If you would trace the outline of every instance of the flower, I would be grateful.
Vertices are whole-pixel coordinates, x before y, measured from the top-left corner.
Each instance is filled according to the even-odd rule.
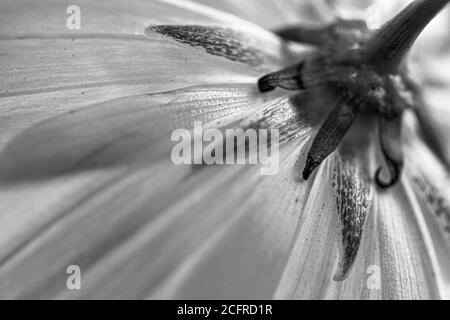
[[[278,90],[262,94],[255,85],[261,76],[289,66],[311,53],[312,48],[286,42],[262,27],[273,28],[300,21],[333,21],[333,16],[356,12],[336,0],[337,12],[319,1],[278,1],[245,0],[246,11],[235,1],[135,0],[123,5],[121,1],[96,2],[80,0],[81,30],[70,30],[65,26],[67,4],[57,1],[2,2],[1,67],[3,71],[1,101],[3,116],[0,161],[0,294],[2,298],[240,298],[424,299],[449,297],[449,238],[450,215],[448,170],[445,165],[448,154],[446,117],[441,117],[450,82],[440,71],[449,60],[442,53],[448,34],[424,36],[416,51],[426,71],[416,97],[425,104],[416,117],[408,113],[404,122],[404,172],[398,185],[382,193],[373,182],[373,172],[382,163],[372,119],[366,116],[355,122],[337,151],[327,158],[307,182],[301,178],[310,146],[326,111],[317,109],[318,99],[326,108],[336,101],[316,89],[300,94]],[[280,129],[280,172],[275,176],[261,176],[254,166],[177,166],[170,161],[170,133],[177,128],[191,128],[197,119],[220,128],[254,126]],[[67,268],[72,265],[80,266],[83,291],[66,290]],[[393,9],[377,2],[390,18]],[[438,67],[429,57],[440,57]],[[262,26],[238,18],[237,14]]]

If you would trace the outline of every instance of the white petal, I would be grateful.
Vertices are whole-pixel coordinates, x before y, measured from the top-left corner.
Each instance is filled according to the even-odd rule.
[[[388,193],[378,195],[377,206],[380,240],[380,252],[382,283],[382,293],[383,299],[439,299],[440,297],[432,253],[427,246],[427,239],[428,235],[423,232],[426,228],[420,219],[421,214],[414,202],[414,196],[408,187],[403,185]]]
[[[195,0],[195,1],[235,15],[269,29],[276,29],[290,24],[307,23],[317,23],[332,20],[332,15],[331,8],[325,4],[325,1],[316,1],[306,0],[302,1],[292,0],[248,0],[244,1],[234,0]]]
[[[363,119],[355,124],[351,138],[347,137],[340,154],[336,157],[336,161],[333,179],[343,181],[339,184],[334,184],[336,201],[342,204],[336,208],[336,239],[340,254],[337,263],[335,278],[339,280],[344,277],[343,281],[330,283],[324,296],[329,299],[381,299],[381,291],[377,289],[381,281],[376,278],[380,271],[380,252],[378,240],[379,234],[377,212],[373,203],[376,190],[372,177],[377,167],[376,157],[378,150],[374,121],[367,121]],[[345,254],[346,246],[353,250],[347,250],[350,254]],[[351,181],[354,183],[341,183]],[[344,269],[343,266],[350,266]]]
[[[361,266],[373,257],[367,259],[364,250],[373,246],[372,238],[375,233],[372,224],[367,234],[365,223],[368,216],[372,201],[372,196],[370,176],[373,165],[373,149],[374,143],[368,139],[371,128],[364,119],[355,123],[348,137],[358,137],[354,139],[345,139],[339,151],[329,158],[317,174],[315,183],[309,195],[299,227],[297,239],[275,297],[281,299],[317,299],[322,298],[333,299],[339,297],[342,287],[349,288],[348,283],[352,283],[352,287],[362,287],[365,281],[360,278]],[[368,296],[363,288],[350,292],[359,298]],[[360,135],[362,127],[366,135]],[[333,279],[344,282],[336,283]],[[356,271],[352,271],[354,263]]]
[[[195,121],[202,121],[205,126],[223,126],[267,108],[273,108],[278,105],[272,95],[261,95],[254,84],[236,85],[217,85],[199,86],[156,94],[143,95],[113,100],[76,111],[71,111],[57,117],[49,119],[25,131],[10,142],[0,155],[0,176],[7,180],[25,180],[71,172],[99,168],[120,166],[145,165],[164,157],[170,161],[171,139],[172,132],[177,129],[192,129]],[[280,108],[274,115],[279,121],[296,112],[285,110],[287,115],[276,116],[284,109]]]
[[[441,287],[441,294],[444,298],[448,298],[450,293],[450,185],[450,178],[447,169],[442,164],[424,144],[418,137],[416,132],[410,130],[408,135],[406,148],[408,164],[407,169],[407,173],[411,187],[415,194],[430,235],[432,243],[432,249],[435,253],[441,278],[439,283]]]
[[[0,292],[6,297],[55,297],[66,294],[65,283],[60,281],[61,273],[70,264],[79,264],[86,273],[87,281],[82,295],[100,297],[135,297],[160,295],[171,295],[170,287],[187,285],[184,278],[177,278],[179,268],[189,265],[193,258],[200,266],[199,271],[209,264],[210,255],[221,261],[217,254],[220,247],[234,248],[238,243],[235,239],[248,239],[248,250],[261,246],[248,261],[260,264],[271,274],[267,281],[248,288],[248,294],[268,296],[280,277],[282,265],[274,263],[287,255],[297,215],[303,202],[295,200],[304,193],[307,184],[297,181],[300,170],[292,170],[292,164],[301,150],[296,143],[282,153],[282,175],[263,179],[255,169],[238,167],[215,167],[199,169],[172,165],[168,154],[169,146],[158,149],[158,143],[170,129],[169,122],[164,121],[164,113],[169,118],[181,113],[165,112],[170,106],[186,111],[184,117],[172,118],[175,124],[188,126],[191,121],[187,115],[209,118],[214,115],[214,98],[223,117],[221,124],[234,126],[238,118],[251,114],[246,122],[255,120],[255,110],[267,109],[259,115],[269,127],[283,127],[299,120],[289,98],[277,99],[263,104],[265,97],[260,95],[251,107],[253,85],[246,88],[229,88],[200,87],[177,93],[178,107],[173,95],[149,96],[152,101],[156,129],[153,152],[163,156],[148,160],[147,169],[131,170],[116,168],[86,173],[84,182],[81,178],[62,177],[55,180],[35,182],[33,188],[20,184],[8,187],[0,193],[2,208],[0,217],[6,221],[11,218],[10,212],[32,211],[17,222],[14,229],[4,233],[2,245]],[[114,116],[114,108],[105,108],[113,113],[103,119],[111,130],[104,130],[110,134],[131,128],[148,130],[132,120],[147,121],[139,113],[125,121],[106,120]],[[70,132],[69,123],[49,122],[42,127],[53,132],[68,143],[87,128],[102,130],[98,124],[74,131],[75,135],[64,137],[64,132]],[[280,220],[272,234],[269,230],[265,245],[257,235],[261,235],[267,227],[267,221],[273,220],[279,206],[281,211],[286,213],[286,220]],[[311,133],[309,127],[289,127],[289,136],[300,142]],[[229,297],[241,289],[239,278],[234,278],[228,291],[222,292],[216,287],[215,295]],[[285,188],[281,187],[275,192],[271,187],[275,180],[287,184],[293,190],[287,197]],[[205,294],[205,287],[196,287],[196,291],[185,289],[187,293],[197,296]],[[65,202],[53,199],[64,195],[73,191],[73,198]],[[237,264],[233,270],[247,272],[247,264]],[[168,99],[171,104],[157,112],[157,101],[163,105]],[[195,103],[201,110],[198,114],[186,106]],[[17,198],[26,195],[30,202],[17,204]],[[58,154],[56,146],[64,148],[64,144],[53,143],[52,155]],[[205,252],[196,248],[205,242],[211,245]],[[84,148],[74,148],[74,153],[69,148],[67,157]],[[279,235],[284,235],[280,242],[270,242]],[[212,93],[212,100],[195,100],[207,96]],[[111,281],[107,274],[115,273],[115,281]],[[253,226],[255,233],[247,233],[248,226]],[[258,209],[264,222],[258,224]],[[59,159],[65,163],[71,163],[69,157]],[[228,249],[233,256],[242,252]],[[51,190],[54,198],[44,197]],[[126,105],[131,111],[136,111],[132,104]],[[292,136],[292,132],[298,130],[299,136]],[[222,234],[221,242],[213,240]],[[89,139],[80,145],[89,146]],[[84,194],[83,182],[89,193]],[[262,274],[255,271],[253,278]],[[29,268],[41,271],[31,273]],[[153,291],[159,285],[162,291]],[[74,121],[72,126],[84,122]],[[56,157],[49,157],[48,161],[54,161]],[[62,190],[54,190],[60,184]],[[273,256],[267,256],[267,252],[273,252]],[[100,139],[103,135],[92,134]]]
[[[230,15],[221,15],[218,11],[185,1],[134,1],[126,6],[120,1],[108,1],[107,5],[90,1],[80,1],[82,30],[69,30],[65,24],[67,3],[49,0],[36,5],[33,1],[5,2],[0,3],[0,53],[2,57],[0,64],[1,79],[0,84],[0,112],[5,115],[0,121],[0,145],[23,129],[36,122],[68,110],[75,110],[88,105],[126,96],[173,89],[197,84],[255,82],[260,75],[279,68],[292,61],[292,51],[284,46],[274,35],[258,27]],[[257,68],[208,54],[203,49],[195,48],[153,35],[144,36],[144,31],[149,25],[162,24],[200,24],[220,26],[242,31],[252,40],[250,46],[265,56],[270,56],[270,63]],[[35,24],[21,23],[32,20]]]
[[[328,287],[332,280],[334,273],[334,266],[337,259],[337,246],[334,238],[335,226],[333,214],[335,213],[336,205],[334,197],[331,197],[332,192],[329,177],[334,168],[330,167],[330,162],[326,161],[319,169],[316,175],[314,183],[308,192],[307,197],[302,200],[305,204],[301,218],[297,226],[296,238],[292,245],[291,254],[287,262],[281,279],[274,296],[275,299],[315,299],[324,298]]]
[[[182,199],[161,213],[159,219],[150,222],[137,234],[96,266],[88,276],[95,285],[87,295],[121,297],[140,294],[147,298],[185,298],[189,299],[208,298],[271,298],[282,272],[302,209],[302,197],[309,184],[295,182],[295,176],[300,174],[291,168],[296,161],[301,148],[296,143],[282,151],[280,174],[272,177],[261,177],[254,169],[240,170],[230,167],[215,168],[213,171],[201,173],[200,188],[198,185]],[[120,273],[116,274],[115,281],[111,281],[110,276],[114,266],[120,266]],[[125,291],[123,279],[129,279]],[[272,188],[273,183],[276,183],[283,188]]]

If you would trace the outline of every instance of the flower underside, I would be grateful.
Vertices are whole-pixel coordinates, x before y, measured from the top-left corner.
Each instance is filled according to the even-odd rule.
[[[258,84],[260,91],[265,92],[273,90],[278,87],[290,90],[306,90],[319,87],[326,87],[336,97],[337,103],[320,128],[309,151],[303,174],[304,180],[308,179],[316,168],[336,149],[358,115],[363,112],[377,117],[379,129],[379,141],[390,176],[387,182],[381,178],[382,168],[376,170],[375,179],[380,188],[389,188],[396,184],[401,176],[404,162],[401,139],[401,122],[404,111],[409,108],[418,108],[420,103],[416,98],[414,80],[409,78],[407,70],[403,62],[406,55],[416,39],[429,22],[448,4],[449,0],[416,0],[383,26],[380,30],[370,31],[363,20],[339,20],[333,24],[322,28],[313,28],[302,26],[297,26],[280,31],[279,35],[285,39],[315,46],[316,50],[300,63],[280,71],[266,75],[259,80]]]

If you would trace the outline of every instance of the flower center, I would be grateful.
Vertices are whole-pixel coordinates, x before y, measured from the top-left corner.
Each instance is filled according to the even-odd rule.
[[[447,5],[450,0],[415,0],[377,31],[370,31],[362,20],[339,20],[332,25],[321,28],[296,27],[283,30],[278,34],[283,38],[316,46],[317,50],[297,65],[262,77],[258,83],[261,92],[266,92],[278,87],[290,90],[305,90],[321,87],[327,88],[336,97],[337,103],[320,128],[309,151],[303,175],[306,181],[313,172],[338,146],[360,112],[370,112],[376,115],[379,125],[379,134],[380,146],[384,156],[390,176],[388,182],[381,179],[382,167],[377,170],[375,179],[379,187],[388,188],[396,184],[400,178],[404,163],[401,139],[401,120],[405,109],[417,107],[413,97],[413,82],[409,77],[405,66],[404,59],[412,45],[429,22]]]

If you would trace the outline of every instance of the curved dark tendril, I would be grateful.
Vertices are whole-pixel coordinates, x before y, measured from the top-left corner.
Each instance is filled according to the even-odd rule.
[[[403,156],[401,136],[401,130],[402,126],[401,123],[402,119],[401,115],[396,115],[389,118],[381,116],[379,120],[379,133],[380,145],[387,164],[390,176],[389,181],[385,182],[381,178],[382,167],[378,168],[375,175],[375,181],[380,188],[385,189],[392,187],[398,182],[401,176],[403,165]]]
[[[362,41],[355,47],[355,43],[359,38],[352,33],[344,32],[346,28],[363,33],[368,30],[361,26],[361,21],[338,20],[334,25],[321,27],[315,29],[302,26],[294,26],[280,31],[279,35],[286,39],[298,41],[319,46],[316,56],[292,67],[262,77],[258,82],[259,91],[265,92],[280,88],[291,90],[301,90],[326,85],[335,86],[345,93],[319,130],[308,153],[303,175],[304,179],[308,179],[316,168],[336,149],[356,118],[360,110],[359,106],[364,102],[368,103],[369,107],[373,104],[378,112],[380,128],[379,133],[380,143],[390,176],[389,181],[383,181],[381,175],[383,168],[378,168],[375,175],[376,182],[381,189],[390,188],[399,181],[403,167],[403,155],[401,141],[401,115],[405,108],[402,103],[409,100],[399,93],[403,90],[389,82],[391,75],[398,75],[401,71],[404,59],[417,38],[430,21],[448,4],[450,0],[415,0],[375,33],[363,34]],[[364,69],[376,72],[376,77],[365,77]],[[380,79],[379,83],[373,87],[369,81],[373,78]],[[394,91],[389,93],[391,86]]]
[[[393,168],[389,170],[391,175],[391,176],[388,182],[384,182],[381,178],[381,174],[383,169],[383,167],[379,167],[376,172],[375,175],[375,180],[378,186],[382,189],[387,189],[393,187],[399,180],[401,176],[402,168],[402,166],[394,163],[395,162],[393,162],[388,165]]]

